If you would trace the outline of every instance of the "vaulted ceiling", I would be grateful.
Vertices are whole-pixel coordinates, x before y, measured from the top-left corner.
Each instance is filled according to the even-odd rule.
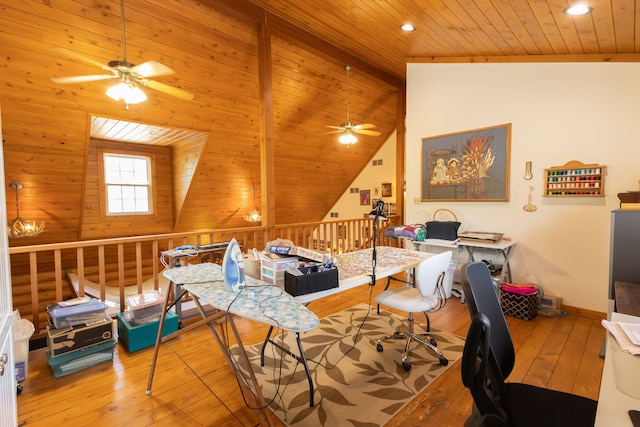
[[[127,60],[136,64],[151,60],[170,66],[176,73],[156,80],[194,93],[192,102],[146,88],[148,101],[127,108],[105,96],[105,81],[59,84],[50,78],[100,73],[96,66],[55,50],[62,47],[102,64],[123,58],[120,0],[13,1],[0,0],[0,39],[4,50],[0,62],[0,93],[6,181],[21,181],[21,216],[46,220],[48,230],[27,244],[104,237],[150,233],[247,226],[241,215],[253,209],[252,187],[258,187],[258,202],[270,225],[321,220],[396,129],[400,154],[404,143],[404,81],[407,62],[621,61],[638,60],[640,6],[632,1],[589,1],[594,13],[581,17],[569,17],[562,12],[568,1],[329,0],[200,0],[125,0]],[[195,156],[185,148],[171,148],[174,162],[185,162],[189,179],[172,176],[174,186],[183,185],[181,203],[167,199],[173,213],[167,229],[143,229],[137,221],[116,228],[106,221],[91,223],[98,205],[90,145],[92,116],[206,135]],[[349,147],[340,144],[327,126],[345,123],[348,100],[352,123],[374,123],[381,136],[359,136],[360,142]],[[416,26],[415,32],[403,33],[398,26],[409,21]],[[8,193],[8,217],[15,215],[12,193]],[[352,67],[349,87],[346,80],[345,64]],[[400,158],[398,179],[402,179],[402,162]]]
[[[596,55],[589,60],[614,60],[624,54],[640,53],[640,2],[620,0],[371,0],[324,0],[320,1],[250,0],[255,4],[345,50],[353,53],[379,68],[402,78],[408,62],[531,61],[537,56],[556,56],[571,55],[563,59],[570,61],[582,60],[575,55]],[[562,11],[572,4],[584,4],[592,7],[593,13],[581,16],[570,16]],[[401,30],[400,26],[406,23],[414,24],[416,30],[408,33]],[[540,60],[563,60],[545,57]]]

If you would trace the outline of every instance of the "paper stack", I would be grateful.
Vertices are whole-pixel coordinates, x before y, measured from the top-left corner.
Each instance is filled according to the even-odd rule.
[[[640,355],[640,324],[620,322],[613,322],[605,320],[602,320],[602,324],[612,335],[616,340],[621,350],[622,350],[633,355]]]

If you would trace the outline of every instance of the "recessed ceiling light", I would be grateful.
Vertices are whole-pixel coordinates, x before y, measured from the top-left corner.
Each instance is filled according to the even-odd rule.
[[[575,16],[588,14],[592,12],[593,8],[587,5],[583,4],[578,4],[571,6],[563,10],[564,13]]]
[[[401,28],[403,31],[410,32],[415,31],[416,27],[411,24],[407,23],[401,26]]]

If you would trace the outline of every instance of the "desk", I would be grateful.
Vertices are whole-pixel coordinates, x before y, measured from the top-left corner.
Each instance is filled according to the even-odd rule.
[[[339,279],[339,287],[295,297],[299,302],[307,303],[363,285],[371,284],[373,250],[369,248],[337,255],[335,264],[338,269]],[[376,280],[413,269],[423,260],[433,255],[433,253],[392,247],[382,246],[376,248]]]
[[[607,332],[607,339],[606,353],[601,382],[596,415],[594,427],[633,427],[627,411],[633,409],[640,410],[640,399],[636,399],[620,391],[616,386],[614,369],[611,354],[611,338]],[[611,321],[622,321],[632,323],[640,323],[640,317],[626,315],[614,312],[611,317]],[[640,367],[640,357],[638,361]]]
[[[320,323],[316,315],[281,289],[250,277],[246,277],[247,286],[246,290],[237,294],[224,289],[223,273],[219,265],[211,263],[204,263],[166,270],[163,274],[176,285],[181,285],[185,291],[190,293],[203,320],[194,325],[190,325],[164,338],[166,340],[204,323],[209,326],[223,354],[232,368],[245,395],[251,400],[251,407],[261,408],[259,418],[270,426],[269,416],[266,410],[266,405],[246,354],[232,316],[226,316],[227,312],[258,322],[288,330],[295,333],[301,355],[301,361],[305,366],[312,393],[313,385],[299,337],[299,333],[313,329]],[[238,344],[242,357],[248,368],[253,390],[241,374],[237,372],[228,350],[229,344],[224,333],[218,333],[215,327],[220,325],[223,318],[228,320]],[[151,394],[151,388],[159,346],[163,339],[160,331],[157,336],[147,389],[147,394]],[[210,316],[203,309],[200,300],[204,301],[220,311]],[[167,289],[159,330],[162,330],[166,310],[169,304],[169,290]],[[181,298],[183,294],[175,296]]]
[[[483,242],[459,239],[458,242],[450,244],[442,243],[442,241],[416,241],[405,237],[405,245],[413,244],[413,247],[419,251],[421,246],[431,246],[448,248],[461,250],[465,248],[468,253],[468,262],[475,262],[475,253],[491,251],[499,253],[503,259],[502,269],[500,277],[500,282],[513,283],[510,261],[516,245],[515,241]]]

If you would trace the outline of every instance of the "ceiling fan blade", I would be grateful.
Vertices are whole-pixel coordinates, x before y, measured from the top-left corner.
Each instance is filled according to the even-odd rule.
[[[162,92],[169,94],[178,98],[186,100],[190,100],[194,99],[194,94],[178,88],[162,83],[152,80],[143,79],[139,82],[143,85]]]
[[[363,129],[353,129],[354,134],[355,133],[372,136],[380,136],[381,134],[381,132]]]
[[[345,128],[342,126],[335,126],[327,125],[324,127],[335,129],[339,129],[343,131],[344,131]]]
[[[119,77],[113,74],[108,75],[88,75],[74,76],[51,78],[53,82],[65,84],[77,83],[94,81],[110,79]]]
[[[338,130],[331,131],[323,133],[321,134],[324,135],[336,133],[342,133],[345,131],[343,130],[338,129]]]
[[[368,129],[375,128],[376,126],[372,124],[359,124],[361,125],[357,125],[353,126],[353,129]]]
[[[64,48],[60,47],[56,47],[54,50],[69,57],[82,61],[90,65],[103,69],[107,71],[111,71],[112,69],[106,65],[90,58],[74,51]]]
[[[147,62],[131,68],[132,72],[136,73],[145,78],[165,75],[174,74],[173,70],[167,66],[161,63],[154,61],[147,61]]]

